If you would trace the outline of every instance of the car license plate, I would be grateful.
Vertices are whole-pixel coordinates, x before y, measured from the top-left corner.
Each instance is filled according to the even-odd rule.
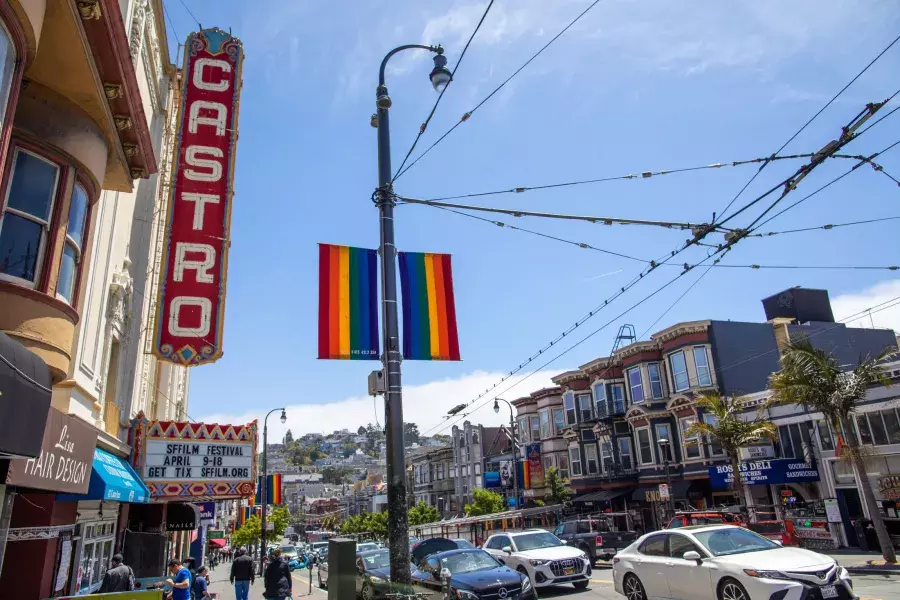
[[[835,585],[825,586],[820,587],[821,594],[824,599],[837,598],[838,596],[838,592]]]
[[[572,575],[574,572],[574,568],[572,567],[568,568],[565,568],[564,571],[564,575]]]

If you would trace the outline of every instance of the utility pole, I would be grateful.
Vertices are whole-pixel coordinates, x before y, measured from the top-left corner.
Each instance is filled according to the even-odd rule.
[[[391,582],[398,584],[409,584],[411,580],[409,557],[407,492],[404,451],[400,346],[394,232],[394,213],[395,201],[392,186],[392,172],[390,150],[389,110],[392,104],[385,83],[385,68],[390,58],[398,52],[408,49],[424,49],[435,53],[435,67],[430,76],[436,90],[441,91],[450,81],[450,74],[446,67],[446,59],[440,46],[404,45],[391,50],[381,62],[376,99],[377,113],[371,124],[377,128],[378,154],[378,187],[375,198],[379,213],[382,297],[383,341],[382,359],[386,382],[385,393],[385,418],[387,467],[388,533]]]
[[[520,508],[519,503],[518,463],[519,454],[516,441],[515,424],[513,408],[510,402],[500,398],[495,398],[494,407],[494,412],[499,414],[499,407],[498,400],[506,403],[510,411],[510,431],[512,447],[513,465],[514,496],[515,500],[516,508]]]

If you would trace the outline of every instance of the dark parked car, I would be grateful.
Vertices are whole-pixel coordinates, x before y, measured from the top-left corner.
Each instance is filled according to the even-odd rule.
[[[588,519],[567,521],[558,525],[554,533],[560,539],[570,546],[578,548],[587,554],[593,565],[598,559],[609,560],[620,550],[625,549],[640,537],[636,531],[613,531],[607,516],[599,519]]]
[[[388,549],[381,549],[357,553],[357,567],[356,590],[363,600],[371,600],[382,597],[390,591],[390,576],[389,553]]]
[[[527,576],[503,565],[489,554],[480,549],[464,549],[447,551],[429,555],[413,574],[413,584],[416,591],[436,600],[445,598],[443,585],[449,586],[450,592],[447,597],[468,600],[507,598],[515,598],[519,600],[537,600],[537,596],[531,583]]]

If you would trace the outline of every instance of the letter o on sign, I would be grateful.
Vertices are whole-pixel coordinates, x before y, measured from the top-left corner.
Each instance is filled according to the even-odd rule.
[[[208,335],[210,330],[212,307],[210,300],[202,297],[192,297],[181,296],[173,298],[170,306],[170,310],[168,326],[169,333],[174,336],[193,336],[202,337]],[[198,327],[186,327],[181,325],[182,307],[198,307],[200,310],[200,322]]]

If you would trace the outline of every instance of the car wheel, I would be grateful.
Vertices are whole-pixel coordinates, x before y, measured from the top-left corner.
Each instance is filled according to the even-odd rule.
[[[582,590],[587,588],[589,583],[589,580],[583,580],[581,581],[572,582],[574,587],[576,589]]]
[[[638,577],[632,574],[625,575],[625,578],[623,584],[625,595],[628,600],[646,600],[646,595],[643,586]]]
[[[728,579],[723,580],[719,587],[719,600],[750,600],[749,595],[744,587],[736,580],[728,578]]]
[[[363,600],[374,600],[374,592],[372,588],[368,582],[365,582],[362,587],[361,596]]]

